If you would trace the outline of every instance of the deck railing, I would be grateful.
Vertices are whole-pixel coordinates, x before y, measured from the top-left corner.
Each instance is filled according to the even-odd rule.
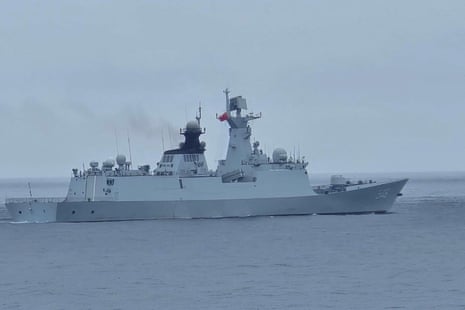
[[[66,199],[65,198],[55,197],[46,197],[38,198],[32,197],[29,197],[25,198],[9,198],[5,199],[5,204],[12,203],[57,203],[62,202]]]

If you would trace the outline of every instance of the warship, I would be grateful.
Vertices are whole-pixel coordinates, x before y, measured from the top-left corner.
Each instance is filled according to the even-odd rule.
[[[371,180],[353,182],[340,175],[332,176],[328,185],[311,187],[307,170],[308,162],[303,158],[292,157],[282,148],[275,149],[270,157],[261,149],[258,141],[251,143],[252,129],[249,122],[261,118],[261,114],[246,113],[247,107],[246,99],[241,96],[229,98],[229,92],[226,88],[226,111],[217,117],[219,121],[227,122],[229,126],[229,141],[225,160],[219,160],[216,170],[209,170],[205,156],[206,144],[199,139],[207,131],[201,127],[201,108],[194,121],[189,122],[179,133],[186,139],[177,148],[163,152],[161,159],[152,170],[149,164],[133,169],[132,164],[124,155],[117,155],[115,159],[104,160],[101,165],[96,161],[91,161],[88,168],[73,169],[66,198],[10,198],[6,200],[6,206],[14,222],[72,222],[162,219],[179,219],[296,215],[385,213],[391,208],[408,179],[403,179],[381,182]]]

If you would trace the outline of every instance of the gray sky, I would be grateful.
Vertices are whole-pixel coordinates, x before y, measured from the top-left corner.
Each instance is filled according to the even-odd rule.
[[[372,172],[464,170],[465,146],[463,139],[465,131],[465,1],[167,1],[43,1],[0,1],[0,142],[0,177],[47,176],[69,176],[72,168],[94,159],[101,161],[116,154],[115,131],[118,136],[118,149],[127,154],[127,132],[131,136],[133,160],[136,165],[147,163],[154,165],[161,157],[163,132],[165,146],[179,142],[178,128],[194,116],[199,100],[204,108],[203,126],[207,127],[207,156],[211,169],[226,154],[227,126],[215,120],[215,114],[224,111],[224,87],[230,87],[233,94],[247,97],[250,112],[263,112],[263,119],[254,122],[254,136],[270,154],[275,147],[284,147],[292,152],[294,148],[309,159],[311,172]]]

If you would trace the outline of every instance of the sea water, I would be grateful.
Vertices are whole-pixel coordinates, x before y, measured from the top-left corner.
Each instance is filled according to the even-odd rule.
[[[87,223],[11,224],[4,207],[0,209],[0,309],[465,309],[465,173],[401,174],[412,178],[390,213],[382,215],[304,216],[260,217],[241,219],[182,220],[165,220]],[[33,196],[65,196],[67,181],[63,179],[0,180],[0,197],[28,196],[30,189]],[[316,183],[323,183],[323,176],[315,176]]]

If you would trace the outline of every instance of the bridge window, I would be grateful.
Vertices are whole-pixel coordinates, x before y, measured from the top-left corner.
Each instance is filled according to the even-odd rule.
[[[164,155],[162,158],[162,162],[166,162],[170,163],[173,162],[174,156],[175,155]]]
[[[199,155],[200,154],[185,154],[184,157],[184,161],[187,162],[198,162],[200,158]]]

